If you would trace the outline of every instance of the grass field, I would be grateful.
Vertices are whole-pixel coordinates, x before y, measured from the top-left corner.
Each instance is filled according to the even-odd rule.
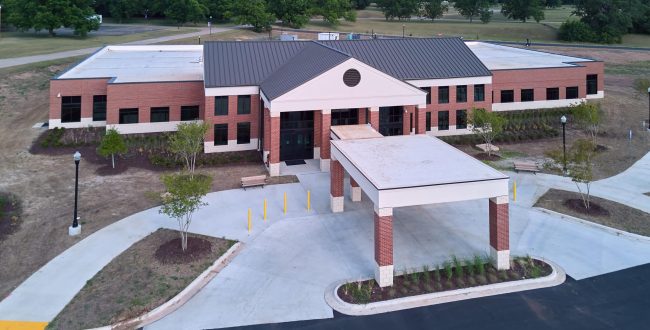
[[[101,46],[105,44],[115,44],[160,37],[198,31],[198,29],[185,27],[178,29],[174,27],[170,27],[162,30],[151,31],[118,36],[98,36],[91,33],[87,38],[83,38],[72,36],[62,36],[51,37],[45,33],[13,32],[3,33],[0,42],[0,59],[50,53]]]
[[[218,33],[214,33],[211,35],[205,35],[201,36],[201,42],[221,40],[228,40],[232,41],[239,40],[255,40],[264,39],[268,37],[268,33],[256,33],[251,30],[243,29],[235,29],[227,31]],[[200,38],[196,37],[192,37],[190,38],[186,38],[163,42],[158,44],[188,45],[198,44]]]

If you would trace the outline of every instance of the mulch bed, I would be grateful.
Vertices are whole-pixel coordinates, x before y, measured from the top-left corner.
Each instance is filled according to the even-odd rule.
[[[4,192],[0,192],[0,240],[9,235],[13,233],[19,228],[21,219],[21,203],[15,195],[8,193]]]
[[[591,209],[588,214],[586,212],[579,193],[555,189],[551,189],[540,197],[534,206],[551,210],[593,222],[610,227],[628,232],[646,236],[650,236],[650,214],[635,208],[609,200],[597,197],[591,196]]]
[[[498,155],[494,153],[493,152],[490,156],[486,153],[479,153],[472,155],[477,159],[483,161],[496,161],[501,160],[501,157]]]
[[[130,247],[119,255],[94,276],[48,326],[48,329],[84,329],[105,326],[136,317],[154,309],[174,297],[210,266],[233,245],[234,241],[219,238],[190,234],[190,249],[194,256],[186,258],[178,257],[181,248],[179,231],[160,229]],[[155,255],[161,250],[166,258],[173,258],[177,261],[184,259],[184,263],[162,263]]]
[[[475,273],[470,275],[468,271],[469,266],[465,266],[462,275],[457,274],[456,267],[452,267],[452,275],[448,278],[443,269],[418,272],[405,275],[395,276],[392,287],[380,288],[374,279],[366,281],[354,282],[339,287],[337,294],[343,301],[354,304],[363,304],[431,293],[450,291],[465,288],[504,282],[516,281],[531,278],[536,278],[546,276],[552,273],[552,267],[540,260],[524,258],[517,258],[511,262],[511,269],[506,271],[498,271],[489,264],[485,264],[485,270],[483,274]]]
[[[175,238],[161,245],[154,254],[156,259],[163,264],[184,264],[196,261],[211,252],[212,244],[210,241],[197,237],[188,237],[187,244],[187,248],[184,252],[181,247],[181,238]]]

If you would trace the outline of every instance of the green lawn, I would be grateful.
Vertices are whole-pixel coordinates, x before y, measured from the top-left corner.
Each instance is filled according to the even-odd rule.
[[[227,40],[231,41],[240,40],[255,40],[264,39],[268,38],[268,33],[265,32],[261,33],[257,33],[251,30],[243,29],[234,29],[228,31],[201,36],[201,42],[221,40],[222,41]],[[193,37],[189,38],[186,38],[163,42],[158,44],[179,45],[187,45],[198,44],[198,37]]]
[[[92,34],[85,38],[70,36],[61,36],[51,37],[45,33],[33,33],[13,32],[3,33],[0,42],[0,59],[43,54],[100,46],[106,44],[112,44],[128,42],[185,33],[191,33],[199,30],[195,28],[180,28],[170,27],[163,30],[151,31],[120,36],[97,36]]]

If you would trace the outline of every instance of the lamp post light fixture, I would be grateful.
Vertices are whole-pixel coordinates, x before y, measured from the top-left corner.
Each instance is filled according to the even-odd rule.
[[[78,214],[78,182],[79,166],[81,155],[77,150],[73,156],[75,164],[75,194],[74,209],[73,220],[72,224],[69,228],[69,235],[74,236],[79,235],[81,231],[81,227],[78,222],[79,219]]]
[[[567,172],[567,167],[566,148],[566,124],[567,120],[566,116],[563,115],[560,119],[562,125],[563,135],[563,173],[566,174]]]

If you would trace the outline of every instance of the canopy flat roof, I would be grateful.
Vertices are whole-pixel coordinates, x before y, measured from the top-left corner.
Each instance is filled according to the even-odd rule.
[[[365,139],[372,138],[379,138],[384,137],[368,124],[360,124],[358,125],[347,125],[333,126],[331,127],[332,137],[335,140]]]
[[[592,62],[595,60],[568,56],[520,48],[505,46],[482,42],[473,42],[466,42],[466,44],[485,65],[488,69],[493,70],[521,69],[538,68],[573,67],[577,65],[573,63],[588,62]]]
[[[508,179],[506,175],[453,147],[437,138],[425,135],[409,135],[405,136],[395,136],[370,139],[344,140],[332,141],[333,145],[379,190],[450,184],[458,183]]]
[[[178,81],[203,81],[203,47],[199,45],[147,45],[143,46],[106,46],[85,60],[60,75],[56,79],[114,78],[113,83],[163,82]]]

